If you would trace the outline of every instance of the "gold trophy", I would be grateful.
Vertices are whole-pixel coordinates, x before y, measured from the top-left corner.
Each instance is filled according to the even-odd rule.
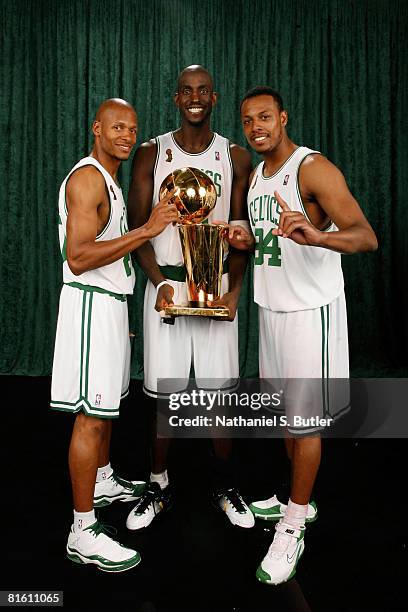
[[[203,223],[215,206],[217,197],[215,185],[209,176],[200,170],[192,167],[188,167],[175,170],[163,180],[159,193],[159,199],[163,199],[172,189],[177,188],[173,199],[178,210],[179,220],[178,228],[186,271],[186,278],[188,298],[188,304],[182,304],[166,307],[165,312],[166,316],[185,315],[191,315],[224,318],[229,317],[229,310],[225,307],[212,307],[210,303],[220,297],[225,244],[224,235],[225,230],[223,226]]]

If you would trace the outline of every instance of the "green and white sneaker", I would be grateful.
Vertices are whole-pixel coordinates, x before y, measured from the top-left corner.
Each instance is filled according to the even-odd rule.
[[[275,527],[276,532],[272,543],[266,555],[257,570],[256,575],[257,579],[263,583],[277,585],[287,581],[295,575],[297,564],[304,550],[304,536],[305,528],[303,525],[299,530],[281,521]]]
[[[284,517],[287,506],[279,501],[275,495],[268,499],[254,502],[249,505],[250,509],[256,518],[257,518],[269,521],[278,521]],[[313,501],[308,504],[307,516],[305,522],[308,523],[315,521],[317,518],[317,508],[316,503]]]
[[[136,501],[142,494],[146,486],[145,481],[129,481],[119,477],[115,472],[113,472],[108,478],[96,483],[94,493],[94,508],[98,508],[106,506],[117,500],[124,502]]]
[[[67,556],[71,561],[81,564],[95,564],[100,570],[108,572],[122,572],[132,568],[139,564],[141,560],[140,554],[136,551],[125,547],[107,535],[106,526],[97,521],[83,530],[75,532],[73,526],[68,537],[67,548]]]

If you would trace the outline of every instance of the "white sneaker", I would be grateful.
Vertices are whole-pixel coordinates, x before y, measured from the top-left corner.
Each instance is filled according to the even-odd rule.
[[[130,481],[120,478],[114,471],[107,479],[106,479],[96,483],[94,493],[94,507],[99,508],[108,505],[117,500],[124,502],[133,501],[137,500],[141,495],[146,485],[145,481]]]
[[[265,500],[256,501],[250,504],[249,508],[256,518],[271,521],[277,521],[284,517],[287,506],[281,503],[275,495],[272,497]],[[305,522],[307,523],[315,521],[318,513],[316,503],[313,501],[308,504],[307,514]]]
[[[275,527],[276,532],[272,543],[266,555],[257,570],[256,576],[260,582],[276,585],[287,581],[295,575],[297,564],[304,550],[304,536],[305,528],[303,525],[299,530],[281,521]]]
[[[248,506],[244,501],[239,493],[235,488],[233,488],[217,493],[215,493],[213,497],[213,502],[221,508],[226,514],[232,524],[244,528],[250,528],[254,526],[255,522],[254,517]]]
[[[125,547],[107,535],[106,534],[106,527],[98,521],[84,529],[75,532],[72,524],[67,544],[67,555],[70,560],[77,563],[89,564],[95,564],[101,570],[109,572],[122,572],[132,568],[139,564],[141,560],[140,554],[136,551]]]
[[[146,487],[138,502],[128,516],[126,523],[127,528],[130,530],[137,530],[148,526],[152,522],[156,515],[163,510],[167,510],[172,505],[172,497],[169,485],[162,490],[157,482],[151,482]]]

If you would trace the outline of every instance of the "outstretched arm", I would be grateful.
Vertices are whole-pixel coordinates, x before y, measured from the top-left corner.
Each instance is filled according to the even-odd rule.
[[[231,145],[231,156],[233,167],[233,177],[230,208],[231,212],[231,221],[248,220],[246,201],[248,186],[248,182],[251,171],[251,161],[250,154],[243,148],[236,145]],[[230,316],[229,320],[234,320],[238,303],[241,286],[247,263],[248,255],[244,250],[237,250],[230,243],[229,266],[229,288],[228,293],[221,297],[214,305],[224,305],[228,307],[230,311]]]
[[[96,242],[98,219],[98,209],[106,195],[105,181],[101,173],[95,167],[85,167],[76,171],[67,182],[66,192],[68,213],[67,222],[67,259],[69,267],[75,275],[113,263],[151,238],[159,233],[178,216],[175,205],[169,205],[167,201],[157,213],[138,229],[112,240]]]
[[[143,227],[151,212],[154,186],[154,167],[156,158],[157,146],[152,140],[141,145],[136,152],[133,161],[131,183],[128,198],[128,219],[130,229]],[[154,250],[150,242],[146,240],[137,250],[135,254],[139,264],[155,287],[165,279],[157,263]],[[165,306],[173,304],[172,299],[174,291],[171,285],[165,284],[160,287],[157,293],[156,310],[162,310]],[[159,207],[155,206],[152,212]]]

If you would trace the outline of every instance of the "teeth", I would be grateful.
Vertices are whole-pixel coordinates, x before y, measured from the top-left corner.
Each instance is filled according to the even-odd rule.
[[[202,108],[193,107],[188,109],[189,111],[190,112],[194,114],[200,113],[202,110]]]
[[[260,137],[255,137],[253,140],[256,142],[261,142],[266,139],[266,136],[258,136]]]

